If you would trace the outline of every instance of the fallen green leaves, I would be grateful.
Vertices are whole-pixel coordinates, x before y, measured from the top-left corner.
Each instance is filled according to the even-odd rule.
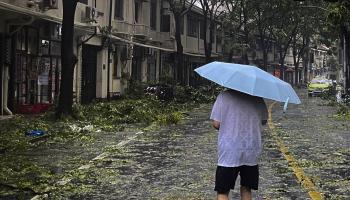
[[[346,120],[350,120],[350,106],[343,105],[339,104],[341,105],[338,105],[338,109],[335,115],[336,118],[344,119]]]
[[[24,199],[32,195],[45,193],[49,191],[55,191],[55,181],[61,180],[62,172],[58,173],[40,165],[35,161],[30,159],[30,152],[38,148],[47,149],[58,147],[60,148],[66,145],[74,145],[82,146],[94,143],[96,135],[109,132],[116,132],[132,128],[136,128],[155,127],[159,126],[179,123],[185,116],[185,111],[195,107],[195,103],[181,103],[173,101],[167,102],[162,102],[151,96],[137,99],[124,99],[108,102],[99,102],[88,105],[79,105],[74,108],[78,118],[76,119],[70,118],[55,120],[53,112],[38,116],[26,116],[18,115],[10,119],[0,121],[0,152],[1,156],[0,161],[0,197],[18,197],[18,193],[24,193]],[[82,185],[82,188],[74,188],[70,184],[66,184],[65,190],[70,191],[73,196],[85,193],[90,190],[88,185]],[[70,179],[75,183],[79,183],[83,178],[84,182],[89,182],[93,177],[81,177],[87,174],[75,174],[74,171],[68,175]],[[26,132],[31,130],[41,130],[46,133],[41,136],[26,136]],[[66,167],[72,165],[79,167],[82,164],[72,163],[64,163]],[[102,176],[101,173],[96,171],[94,176]],[[108,151],[118,151],[118,149],[105,149]],[[116,162],[119,160],[108,160],[107,162]],[[108,178],[112,174],[108,174],[104,177]],[[114,182],[117,180],[113,180],[107,182]]]

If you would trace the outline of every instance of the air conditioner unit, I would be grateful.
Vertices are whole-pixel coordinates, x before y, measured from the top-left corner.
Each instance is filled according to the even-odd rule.
[[[97,12],[96,8],[91,7],[87,6],[86,5],[85,16],[85,21],[88,22],[92,22],[96,21],[97,17]]]
[[[44,8],[53,9],[58,9],[58,0],[43,0],[42,3],[43,1],[43,6]]]
[[[96,22],[97,18],[104,15],[104,13],[100,12],[95,8],[94,7],[86,6],[85,13],[85,18],[83,20],[86,22]]]

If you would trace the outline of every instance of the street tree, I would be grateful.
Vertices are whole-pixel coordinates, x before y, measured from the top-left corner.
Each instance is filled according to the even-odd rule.
[[[303,9],[308,5],[301,3],[297,3],[294,8],[292,17],[295,25],[296,25],[297,31],[292,37],[292,41],[291,45],[293,58],[294,70],[295,73],[293,82],[296,84],[299,84],[301,77],[299,74],[300,63],[302,59],[309,59],[305,54],[306,52],[309,53],[309,47],[311,38],[316,34],[322,25],[320,23],[322,14],[317,11],[318,10],[311,12],[307,9]],[[304,73],[308,71],[304,68]],[[303,67],[308,67],[304,64]],[[310,1],[308,4],[312,2]]]
[[[307,81],[308,77],[308,65],[309,61],[310,45],[325,44],[323,41],[321,41],[319,36],[321,31],[326,27],[326,13],[321,9],[315,9],[316,5],[320,8],[324,8],[326,6],[324,2],[320,2],[315,0],[309,0],[309,1],[302,3],[297,4],[295,9],[297,14],[292,16],[295,18],[295,21],[299,21],[299,24],[297,34],[293,38],[292,47],[294,66],[296,74],[294,82],[298,84],[302,76],[298,75],[299,71],[300,61],[303,60],[302,71],[304,75],[303,81]],[[312,9],[312,12],[309,10]],[[300,77],[300,79],[297,78]]]
[[[224,7],[225,0],[199,0],[201,6],[203,17],[203,28],[200,29],[205,31],[204,44],[206,63],[208,63],[212,61],[211,55],[212,53],[212,45],[215,39],[215,33],[217,26],[218,21],[224,12]]]
[[[173,13],[175,24],[175,32],[176,48],[177,46],[176,53],[174,58],[175,68],[175,78],[181,82],[183,85],[184,81],[183,79],[184,75],[184,70],[185,70],[184,66],[183,51],[183,47],[181,39],[181,36],[184,24],[183,25],[184,20],[183,20],[185,15],[190,12],[193,5],[198,1],[196,0],[169,0],[170,7],[170,11]]]
[[[275,16],[278,20],[273,21],[269,26],[269,31],[271,35],[279,55],[280,73],[282,77],[280,78],[284,79],[284,71],[285,67],[284,65],[285,59],[292,42],[294,36],[297,34],[299,21],[296,21],[293,17],[293,10],[289,1],[287,0],[283,0],[281,1],[275,2],[274,8],[275,12]]]
[[[344,62],[343,61],[344,69],[344,77],[345,79],[344,84],[345,92],[349,94],[350,84],[350,4],[349,0],[326,0],[324,1],[329,2],[329,6],[327,7],[327,11],[329,12],[328,16],[328,20],[339,32],[340,39],[343,46],[343,50],[345,51]]]
[[[63,0],[63,12],[62,29],[61,52],[61,64],[62,68],[61,75],[61,81],[59,97],[58,105],[56,108],[56,116],[61,117],[64,115],[73,116],[72,106],[73,104],[73,84],[74,68],[78,58],[74,55],[73,50],[74,26],[74,18],[77,4],[79,0]]]
[[[247,0],[227,0],[224,5],[224,9],[225,11],[222,16],[221,20],[223,24],[224,35],[224,39],[223,44],[224,52],[228,52],[227,58],[227,62],[232,62],[232,58],[235,50],[241,51],[241,62],[244,64],[249,64],[248,55],[247,53],[251,42],[249,39],[250,37],[249,16],[248,17],[249,10],[246,4]]]
[[[259,63],[259,67],[266,71],[268,63],[268,52],[271,47],[272,41],[272,35],[270,29],[271,25],[275,23],[279,19],[275,17],[278,10],[275,0],[264,1],[254,0],[248,0],[248,6],[251,10],[252,14],[250,18],[250,23],[255,27],[252,34],[256,37],[254,40],[257,41],[257,44],[262,52],[263,56],[262,63]]]

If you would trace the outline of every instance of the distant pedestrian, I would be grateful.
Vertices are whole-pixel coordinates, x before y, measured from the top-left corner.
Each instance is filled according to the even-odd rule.
[[[336,95],[336,99],[337,103],[342,103],[341,91],[339,91],[341,90],[337,91]]]
[[[219,130],[218,141],[218,162],[216,172],[215,188],[218,200],[228,200],[230,190],[234,188],[236,179],[239,173],[241,188],[240,187],[241,199],[252,199],[252,194],[251,189],[256,190],[258,189],[259,174],[258,161],[262,146],[261,143],[261,135],[262,125],[266,124],[268,117],[267,108],[263,98],[250,95],[229,89],[220,93],[217,98],[214,104],[210,118],[212,122],[213,127]]]

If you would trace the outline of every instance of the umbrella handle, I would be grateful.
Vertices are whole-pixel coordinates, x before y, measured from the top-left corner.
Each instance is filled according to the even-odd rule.
[[[284,104],[283,111],[285,113],[288,107],[289,100],[289,96]]]

